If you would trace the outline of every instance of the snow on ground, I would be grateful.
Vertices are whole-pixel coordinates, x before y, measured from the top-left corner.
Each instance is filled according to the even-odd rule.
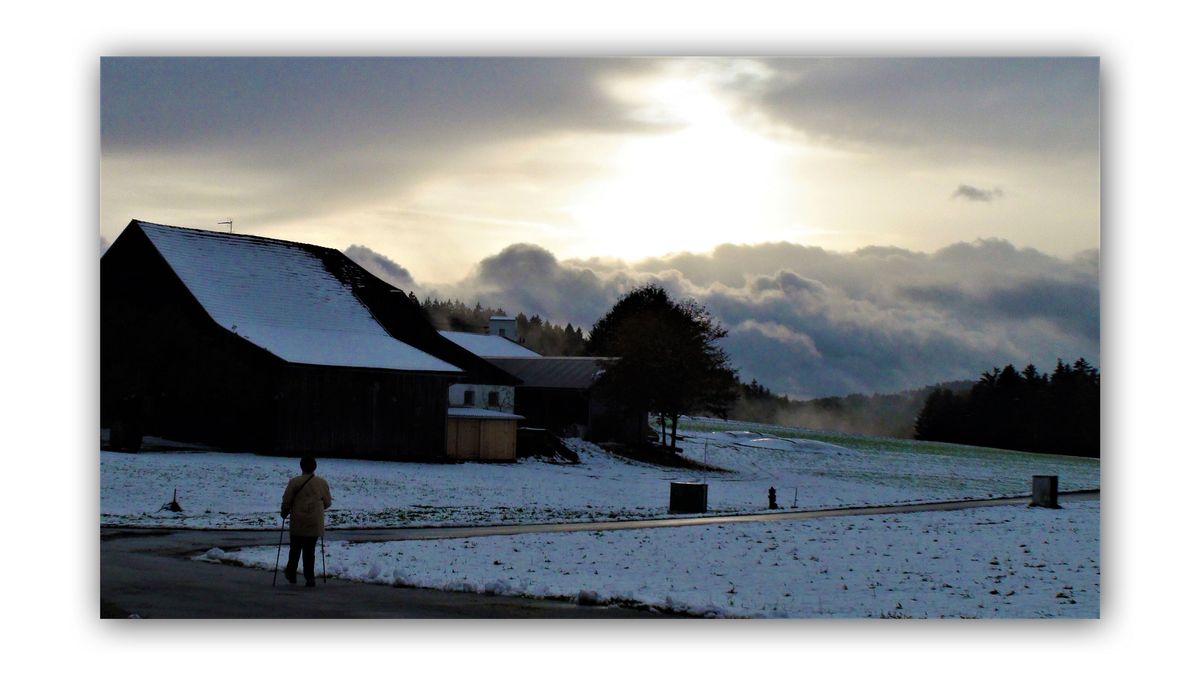
[[[684,418],[679,447],[687,458],[736,471],[738,480],[774,485],[780,505],[837,506],[860,503],[857,486],[870,485],[877,504],[1030,494],[1033,474],[1058,474],[1060,491],[1099,488],[1099,461],[1095,459],[1017,452],[968,446],[846,434],[728,421]]]
[[[789,522],[745,523],[655,529],[504,536],[356,544],[328,541],[326,567],[331,576],[366,582],[493,594],[576,599],[580,602],[623,603],[709,616],[840,618],[965,617],[971,618],[1100,617],[1099,502],[1067,502],[1060,511],[1014,506],[880,516],[841,517]],[[257,547],[233,551],[210,550],[196,559],[214,562],[229,560],[272,570],[276,547]]]
[[[647,517],[666,511],[667,477],[655,468],[633,466],[594,448],[581,447],[584,463],[570,466],[531,460],[510,464],[424,464],[319,458],[317,472],[329,481],[334,502],[326,517],[329,528],[570,521]],[[299,473],[297,459],[242,454],[173,452],[128,454],[101,452],[101,523],[108,525],[143,525],[172,527],[273,529],[278,527],[280,499],[288,478]],[[183,514],[158,510],[176,488]]]
[[[707,481],[710,513],[765,511],[768,487],[775,487],[780,507],[803,509],[1029,494],[1032,474],[1057,474],[1061,490],[1100,487],[1099,461],[868,437],[822,435],[777,427],[766,433],[750,425],[722,422],[725,428],[713,430],[709,421],[686,421],[681,447],[685,456],[728,470],[711,472],[657,466],[619,458],[583,441],[569,440],[582,459],[578,466],[526,459],[512,464],[423,464],[320,458],[318,472],[330,482],[334,503],[326,518],[330,528],[585,521],[667,516],[670,481]],[[214,452],[186,452],[159,444],[165,450],[135,454],[101,452],[100,516],[102,524],[207,528],[276,528],[279,500],[288,478],[298,472],[297,459]],[[182,513],[159,510],[177,490]]]

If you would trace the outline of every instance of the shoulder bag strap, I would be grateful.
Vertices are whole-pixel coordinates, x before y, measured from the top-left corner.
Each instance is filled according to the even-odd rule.
[[[295,499],[313,477],[315,477],[315,472],[314,474],[310,474],[308,479],[296,490],[292,497],[292,502],[288,506],[288,511],[291,512]]]

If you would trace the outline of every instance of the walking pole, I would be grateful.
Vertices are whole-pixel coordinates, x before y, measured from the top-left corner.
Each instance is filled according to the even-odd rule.
[[[322,569],[323,583],[327,583],[328,578],[326,571],[325,554],[324,537],[322,532],[321,539],[322,565]]]
[[[275,568],[273,576],[272,586],[274,587],[276,584],[278,569],[278,565],[281,549],[284,530],[286,522],[286,517],[281,518],[281,523],[280,536],[277,551],[277,557],[275,563]]]

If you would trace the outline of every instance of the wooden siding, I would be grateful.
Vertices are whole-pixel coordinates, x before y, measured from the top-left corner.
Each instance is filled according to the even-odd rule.
[[[447,421],[446,428],[447,456],[453,459],[476,461],[515,461],[516,451],[517,420],[449,417]]]
[[[435,375],[325,367],[289,366],[284,369],[277,396],[278,406],[276,438],[280,449],[290,455],[312,453],[333,456],[388,460],[426,460],[443,458],[446,444],[443,423],[447,409],[446,393],[452,378]]]
[[[136,433],[204,443],[231,450],[272,451],[274,372],[280,360],[214,324],[138,229],[128,229],[101,259],[100,349],[101,353],[101,426],[135,428]]]

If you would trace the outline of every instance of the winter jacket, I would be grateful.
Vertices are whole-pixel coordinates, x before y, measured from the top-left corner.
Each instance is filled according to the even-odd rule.
[[[324,534],[324,510],[331,506],[332,500],[328,484],[324,479],[314,474],[304,474],[291,478],[282,497],[281,512],[285,517],[290,514],[290,533],[294,535],[316,537]]]

